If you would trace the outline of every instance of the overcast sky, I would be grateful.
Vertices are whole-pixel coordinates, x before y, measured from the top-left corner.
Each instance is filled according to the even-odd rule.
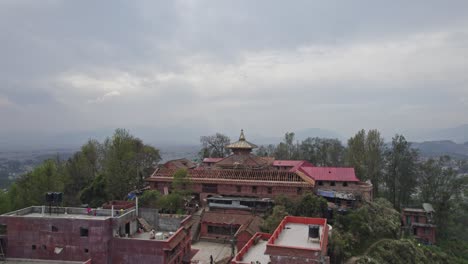
[[[287,131],[318,127],[331,130],[347,136],[362,128],[378,128],[387,136],[399,132],[454,127],[468,122],[468,1],[395,0],[391,1],[159,1],[117,1],[1,0],[0,5],[0,133],[63,133],[124,127],[129,129],[190,130],[196,139],[205,131],[237,134],[241,127],[251,134],[278,135]]]

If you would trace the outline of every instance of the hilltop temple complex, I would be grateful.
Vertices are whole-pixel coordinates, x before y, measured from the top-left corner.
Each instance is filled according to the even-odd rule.
[[[276,160],[272,157],[262,157],[254,155],[251,151],[258,146],[246,140],[243,130],[238,141],[225,146],[233,152],[230,156],[223,158],[205,158],[201,164],[197,165],[185,159],[170,161],[156,169],[152,175],[146,179],[151,188],[166,194],[171,193],[171,185],[174,173],[181,168],[186,168],[191,182],[191,191],[198,194],[202,204],[206,205],[207,198],[215,196],[245,197],[252,198],[273,198],[281,194],[292,198],[301,196],[307,190],[328,199],[330,207],[339,208],[352,207],[361,201],[367,201],[372,199],[372,184],[360,181],[355,175],[354,168],[344,167],[316,167],[306,160]]]

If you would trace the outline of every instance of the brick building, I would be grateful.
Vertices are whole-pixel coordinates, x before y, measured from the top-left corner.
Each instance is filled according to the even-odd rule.
[[[256,233],[238,253],[234,258],[231,263],[235,264],[266,263],[278,264],[281,263],[295,264],[312,263],[329,263],[329,258],[327,255],[327,251],[329,231],[326,219],[287,216],[282,221],[273,234]]]
[[[195,193],[200,194],[200,199],[206,206],[206,199],[212,196],[221,195],[226,196],[268,198],[273,198],[280,194],[286,195],[293,198],[301,196],[306,191],[314,192],[327,198],[332,203],[337,203],[341,206],[350,206],[358,200],[372,200],[372,184],[361,182],[355,175],[353,168],[340,168],[316,167],[307,161],[299,160],[276,160],[272,157],[260,157],[251,153],[256,145],[247,141],[242,130],[239,140],[225,147],[232,150],[232,155],[225,158],[207,158],[195,169],[192,164],[187,163],[188,175],[192,183],[191,190]],[[168,162],[156,169],[152,175],[145,180],[149,183],[150,188],[158,190],[165,195],[171,191],[172,178],[177,169],[181,167],[181,163],[177,160]]]
[[[260,227],[263,222],[263,219],[248,212],[236,211],[218,211],[208,211],[204,213],[201,221],[200,238],[211,241],[223,243],[228,242],[234,239],[237,250],[240,250],[255,233],[260,232]]]
[[[435,235],[436,231],[436,226],[434,223],[433,215],[435,212],[431,204],[427,203],[423,203],[423,208],[404,208],[402,211],[402,219],[403,229],[408,233],[412,235],[417,239],[422,242],[428,244],[436,244],[436,239]]]
[[[190,237],[191,216],[187,216],[177,222],[177,227],[164,228],[162,216],[149,212],[145,212],[142,207],[139,215],[134,208],[116,211],[104,209],[68,208],[59,207],[50,209],[46,207],[34,206],[5,214],[0,216],[0,224],[6,232],[3,236],[5,253],[8,258],[19,258],[68,261],[78,261],[92,263],[181,263],[185,260],[190,263],[191,246]],[[151,238],[150,232],[146,232],[139,228],[142,218],[138,216],[143,213],[149,216],[148,220],[153,226],[156,231],[155,238]]]

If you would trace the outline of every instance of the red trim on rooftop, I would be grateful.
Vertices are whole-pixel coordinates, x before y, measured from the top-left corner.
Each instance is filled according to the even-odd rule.
[[[258,232],[253,236],[252,236],[250,240],[246,243],[242,249],[238,252],[233,261],[233,263],[243,263],[242,261],[243,257],[255,243],[255,241],[257,238],[266,240],[271,238],[271,234]]]
[[[282,245],[280,246],[275,244],[276,239],[278,238],[285,227],[287,223],[294,223],[307,225],[311,224],[323,226],[324,230],[328,230],[327,224],[327,220],[324,218],[312,218],[306,217],[286,216],[281,222],[271,236],[267,243],[267,246],[287,248],[294,248],[307,250],[314,251],[318,250],[310,248],[290,247]],[[320,247],[321,251],[326,251],[326,247],[324,250],[324,241],[327,241],[327,238],[324,238],[324,236],[328,236],[328,231],[324,231],[320,240]]]

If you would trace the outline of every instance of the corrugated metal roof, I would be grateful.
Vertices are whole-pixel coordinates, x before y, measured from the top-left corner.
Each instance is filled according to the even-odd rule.
[[[345,167],[341,168],[333,167],[301,167],[301,170],[316,181],[334,181],[359,182],[359,180],[355,174],[354,168],[349,168]]]
[[[225,158],[204,158],[203,161],[205,163],[215,163]]]
[[[430,212],[435,212],[435,211],[433,207],[430,203],[423,203],[422,205],[425,211],[429,213]]]

